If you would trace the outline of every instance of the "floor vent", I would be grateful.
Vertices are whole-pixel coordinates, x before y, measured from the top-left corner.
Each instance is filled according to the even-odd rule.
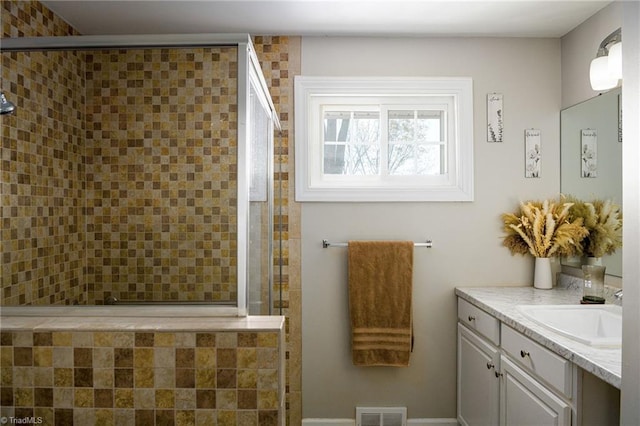
[[[407,422],[407,411],[406,407],[356,407],[356,426],[406,426]]]

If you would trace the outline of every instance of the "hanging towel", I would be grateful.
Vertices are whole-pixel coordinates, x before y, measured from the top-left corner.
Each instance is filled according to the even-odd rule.
[[[412,274],[414,243],[410,241],[348,241],[349,308],[350,314],[353,364],[357,366],[408,366],[412,343]]]

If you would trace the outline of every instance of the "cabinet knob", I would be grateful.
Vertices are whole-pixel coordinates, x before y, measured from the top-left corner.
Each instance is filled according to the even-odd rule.
[[[487,362],[486,367],[487,365],[487,369],[489,369],[489,370],[495,367],[493,363],[491,362]]]
[[[475,321],[476,318],[473,316],[469,315],[468,317],[468,321]]]
[[[524,351],[526,350],[521,350],[520,353],[521,357],[524,358],[531,355],[529,354],[531,353]]]
[[[499,378],[503,376],[503,374],[496,371],[494,373],[496,378]]]

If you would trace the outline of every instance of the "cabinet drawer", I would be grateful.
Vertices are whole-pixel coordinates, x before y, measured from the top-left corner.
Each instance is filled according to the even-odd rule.
[[[501,404],[501,425],[571,426],[572,422],[572,415],[571,406],[552,391],[503,355],[501,359],[501,369],[503,376],[503,381],[501,385],[501,400],[505,403]]]
[[[500,338],[500,324],[498,320],[482,310],[463,299],[458,298],[458,315],[459,321],[483,335],[493,343],[499,346]]]
[[[503,350],[508,354],[517,362],[527,368],[567,397],[571,398],[571,365],[569,361],[557,355],[525,336],[505,325],[501,326],[501,340]]]

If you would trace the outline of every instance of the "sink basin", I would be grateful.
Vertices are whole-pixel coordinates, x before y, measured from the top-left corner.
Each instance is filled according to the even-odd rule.
[[[516,307],[528,318],[553,331],[575,340],[592,346],[609,347],[620,347],[622,332],[622,308],[615,305],[520,305]]]

